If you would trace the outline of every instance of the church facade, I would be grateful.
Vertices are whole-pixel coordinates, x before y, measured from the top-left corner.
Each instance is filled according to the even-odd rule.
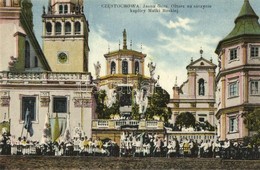
[[[192,112],[197,121],[202,123],[208,121],[211,125],[215,124],[214,114],[216,110],[215,105],[215,70],[217,66],[210,61],[202,57],[203,50],[201,50],[201,57],[195,61],[191,60],[191,63],[186,67],[187,71],[188,79],[179,87],[176,82],[175,86],[173,88],[173,98],[171,101],[173,114],[172,118],[172,122],[175,122],[177,116],[182,112]]]
[[[42,19],[43,21],[43,51],[35,37],[33,30],[32,8],[32,4],[30,0],[0,0],[0,33],[1,40],[0,45],[1,49],[0,54],[1,58],[0,69],[0,117],[1,121],[9,122],[10,133],[16,137],[25,136],[30,137],[26,129],[24,129],[25,120],[28,114],[32,123],[32,128],[34,132],[30,139],[35,140],[41,139],[46,120],[46,114],[52,126],[56,115],[59,121],[59,129],[61,136],[67,126],[71,128],[72,134],[74,129],[81,129],[87,136],[91,136],[91,121],[94,115],[95,102],[93,98],[93,91],[94,87],[91,83],[91,75],[88,71],[88,34],[89,30],[88,26],[88,22],[83,12],[83,1],[69,0],[60,1],[56,0],[49,1],[47,10],[43,9]]]

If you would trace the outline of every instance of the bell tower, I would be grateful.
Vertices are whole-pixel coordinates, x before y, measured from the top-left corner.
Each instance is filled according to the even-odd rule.
[[[55,72],[88,72],[88,64],[89,50],[88,39],[89,27],[88,22],[84,14],[83,9],[83,0],[49,0],[48,7],[47,9],[43,8],[42,20],[43,24],[43,31],[42,35],[43,41],[43,51],[51,68]]]

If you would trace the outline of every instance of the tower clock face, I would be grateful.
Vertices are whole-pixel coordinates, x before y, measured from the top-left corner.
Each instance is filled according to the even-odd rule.
[[[68,58],[66,53],[62,52],[58,54],[58,61],[63,64],[67,62]]]

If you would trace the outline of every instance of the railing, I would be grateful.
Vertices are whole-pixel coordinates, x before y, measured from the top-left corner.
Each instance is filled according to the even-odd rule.
[[[140,120],[142,121],[136,120],[116,120],[110,119],[106,120],[102,119],[97,119],[92,121],[92,129],[104,129],[102,128],[108,129],[106,128],[113,129],[118,129],[124,126],[128,126],[126,125],[133,126],[138,126],[139,129],[163,129],[163,122],[157,121],[146,121]]]
[[[158,126],[158,121],[147,121],[146,124],[147,127],[150,128],[154,128]]]
[[[105,128],[109,127],[109,123],[108,120],[99,120],[97,124],[97,127],[100,128]]]
[[[120,127],[124,125],[139,125],[139,121],[137,120],[116,120],[115,122],[115,126],[118,127]]]
[[[56,72],[58,73],[52,72],[51,73],[45,72],[5,72],[0,72],[0,80],[18,80],[29,81],[33,80],[44,81],[55,81],[59,80],[68,81],[85,81],[89,79],[90,79],[90,75],[87,73],[62,73]]]

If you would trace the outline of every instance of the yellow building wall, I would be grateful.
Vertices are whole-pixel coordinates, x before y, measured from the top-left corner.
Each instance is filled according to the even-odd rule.
[[[43,44],[43,50],[49,64],[50,64],[52,71],[57,72],[84,72],[84,51],[83,46],[84,48],[84,42],[83,40],[79,40],[69,41],[68,40],[64,41],[60,40],[61,41],[49,41],[45,40]],[[64,52],[67,54],[68,58],[66,62],[62,64],[63,63],[60,63],[58,59],[58,55],[60,52]]]

